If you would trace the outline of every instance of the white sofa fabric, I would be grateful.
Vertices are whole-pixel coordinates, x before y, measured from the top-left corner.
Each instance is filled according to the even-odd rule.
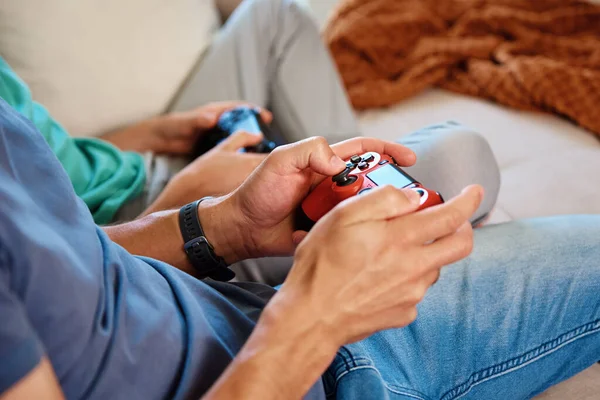
[[[103,0],[66,0],[58,1],[36,0],[2,0],[0,11],[0,53],[12,67],[30,86],[34,99],[45,105],[56,119],[74,136],[94,136],[163,112],[182,83],[198,61],[220,25],[220,19],[213,0]]]

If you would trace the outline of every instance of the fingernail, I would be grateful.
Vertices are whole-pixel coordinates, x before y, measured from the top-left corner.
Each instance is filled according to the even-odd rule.
[[[409,189],[405,189],[404,192],[408,199],[410,203],[415,204],[420,204],[420,201],[421,197],[415,190]]]
[[[465,187],[461,192],[461,193],[465,193],[469,191],[474,186],[475,186],[476,190],[475,191],[478,198],[480,200],[483,198],[484,192],[483,188],[481,186],[477,185],[471,185],[472,186]]]
[[[479,199],[483,199],[485,192],[486,191],[482,188],[484,187],[478,187],[478,191]]]
[[[341,158],[336,155],[333,155],[330,160],[330,164],[337,169],[342,170],[346,168],[346,164]]]

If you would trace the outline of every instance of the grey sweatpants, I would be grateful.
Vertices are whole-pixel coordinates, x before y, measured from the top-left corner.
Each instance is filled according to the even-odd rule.
[[[230,17],[195,71],[183,87],[170,111],[188,110],[213,101],[244,100],[269,109],[273,112],[275,128],[290,142],[313,136],[324,136],[332,143],[360,135],[358,125],[332,60],[321,40],[317,26],[307,10],[292,0],[245,0]],[[398,140],[417,152],[418,164],[406,170],[415,178],[427,186],[440,192],[448,200],[469,184],[478,183],[484,186],[487,196],[472,221],[479,220],[490,212],[496,200],[500,184],[498,167],[487,142],[480,135],[452,122],[422,129]],[[260,281],[273,285],[282,283],[292,263],[292,258],[269,258],[242,262],[235,266],[238,280]],[[148,196],[142,202],[148,204],[152,201],[151,194],[157,192],[182,165],[180,160],[166,161],[160,157],[149,158]]]

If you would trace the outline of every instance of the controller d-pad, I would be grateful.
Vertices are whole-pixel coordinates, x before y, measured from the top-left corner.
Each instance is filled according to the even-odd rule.
[[[362,158],[361,157],[357,155],[353,155],[352,157],[351,155],[350,161],[354,164],[359,164],[357,163],[361,162]]]

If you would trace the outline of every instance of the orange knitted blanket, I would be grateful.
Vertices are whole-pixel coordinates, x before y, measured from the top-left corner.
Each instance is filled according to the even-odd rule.
[[[339,69],[353,106],[358,109],[389,106],[432,86],[437,86],[457,92],[487,98],[518,109],[549,111],[567,117],[600,135],[600,6],[577,0],[342,0],[327,24],[324,35]]]

